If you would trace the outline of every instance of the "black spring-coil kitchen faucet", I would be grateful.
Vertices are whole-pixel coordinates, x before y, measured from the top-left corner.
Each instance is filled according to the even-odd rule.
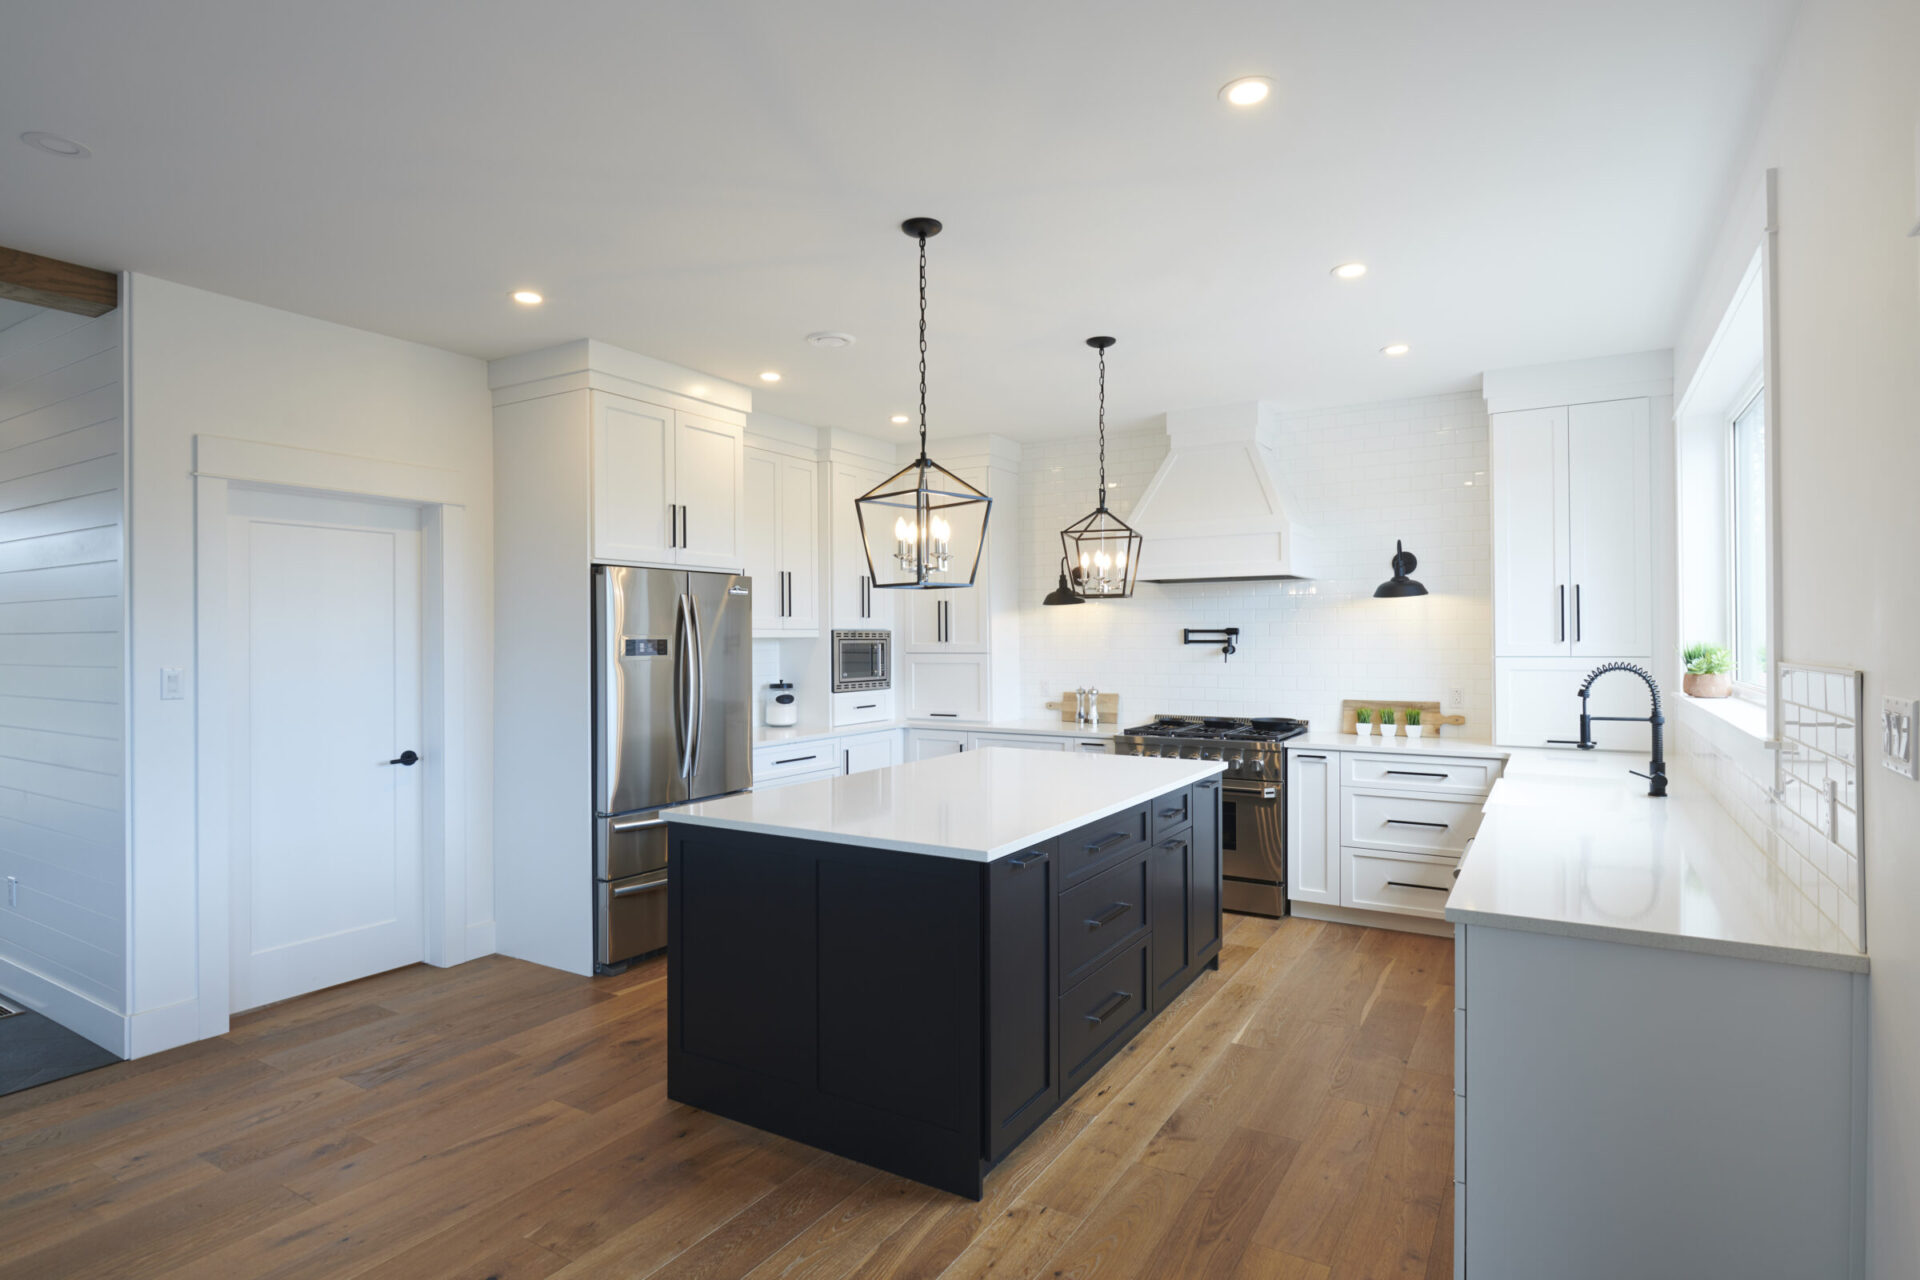
[[[1649,772],[1629,771],[1635,775],[1649,779],[1648,795],[1654,797],[1666,797],[1667,781],[1663,747],[1664,718],[1659,687],[1650,673],[1638,665],[1624,662],[1613,662],[1600,665],[1586,676],[1578,692],[1582,706],[1580,717],[1580,736],[1578,740],[1549,740],[1556,744],[1573,745],[1582,750],[1591,750],[1597,747],[1591,736],[1591,724],[1595,721],[1649,722],[1652,729],[1652,753]],[[1598,677],[1612,671],[1626,671],[1638,676],[1647,683],[1651,696],[1651,713],[1648,717],[1599,716],[1590,714],[1588,701],[1591,687]]]

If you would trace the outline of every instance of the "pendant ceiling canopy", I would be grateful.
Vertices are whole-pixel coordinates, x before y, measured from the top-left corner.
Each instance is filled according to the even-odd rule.
[[[927,450],[926,316],[927,312],[926,240],[942,231],[942,223],[930,218],[912,218],[902,224],[902,230],[919,244],[919,455],[913,462],[856,500],[856,512],[873,585],[877,588],[934,589],[972,587],[984,544],[991,507],[989,495],[930,459]]]
[[[1108,336],[1096,336],[1086,340],[1099,354],[1099,393],[1098,426],[1099,452],[1099,486],[1096,509],[1067,527],[1061,534],[1066,570],[1074,595],[1083,600],[1118,599],[1130,597],[1137,582],[1142,536],[1108,509],[1105,470],[1104,404],[1105,400],[1105,354],[1117,340]]]

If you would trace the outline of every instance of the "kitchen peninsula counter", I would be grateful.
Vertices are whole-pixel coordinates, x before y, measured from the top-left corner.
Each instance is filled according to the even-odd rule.
[[[988,1171],[1218,959],[1221,941],[1221,763],[987,749],[691,805],[669,815],[669,1094],[672,1098],[975,1199]]]

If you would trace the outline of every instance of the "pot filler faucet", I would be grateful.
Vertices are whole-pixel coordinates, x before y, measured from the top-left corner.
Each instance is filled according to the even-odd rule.
[[[1649,672],[1637,665],[1623,662],[1602,664],[1587,675],[1578,692],[1581,704],[1579,741],[1549,740],[1557,744],[1573,745],[1582,750],[1593,750],[1597,745],[1591,737],[1591,724],[1595,721],[1649,722],[1652,729],[1652,753],[1649,772],[1629,771],[1635,775],[1649,779],[1649,797],[1666,797],[1667,781],[1663,747],[1663,731],[1664,719],[1659,688]],[[1589,712],[1589,693],[1597,678],[1613,671],[1631,672],[1646,682],[1651,696],[1651,713],[1648,717],[1596,716]]]

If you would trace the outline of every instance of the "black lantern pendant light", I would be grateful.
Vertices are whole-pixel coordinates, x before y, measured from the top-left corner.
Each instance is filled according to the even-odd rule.
[[[1117,340],[1108,336],[1095,336],[1085,341],[1099,352],[1099,489],[1096,510],[1061,531],[1066,573],[1074,591],[1082,600],[1129,598],[1133,593],[1137,578],[1142,536],[1108,510],[1105,466],[1104,402],[1105,398],[1105,353]]]
[[[1391,562],[1393,578],[1377,587],[1373,594],[1375,598],[1398,598],[1424,596],[1429,593],[1424,585],[1409,576],[1417,566],[1416,556],[1405,551],[1401,542],[1396,540],[1396,553]]]
[[[927,454],[926,372],[926,240],[942,231],[942,224],[931,218],[911,218],[902,224],[902,231],[919,242],[919,332],[920,450],[917,460],[864,495],[855,504],[872,582],[876,588],[942,589],[973,586],[986,534],[992,500],[983,492],[932,461]]]

